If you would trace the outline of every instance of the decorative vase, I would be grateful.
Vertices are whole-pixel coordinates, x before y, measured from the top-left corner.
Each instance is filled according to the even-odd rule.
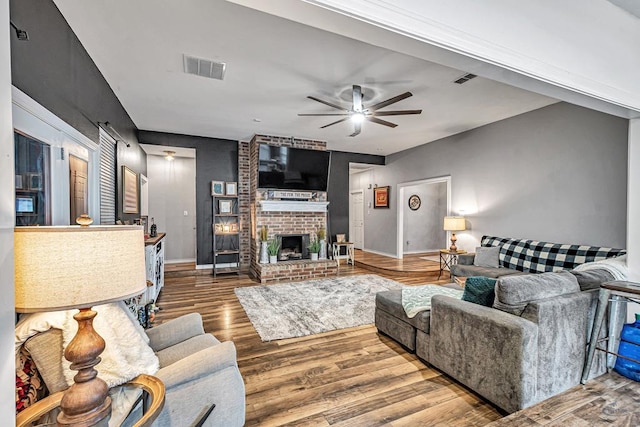
[[[320,241],[320,245],[319,258],[320,259],[324,260],[327,259],[327,244],[325,239],[321,239]]]
[[[277,262],[277,255],[269,255],[269,263],[274,264],[278,263]]]
[[[615,364],[614,370],[620,374],[635,381],[640,381],[640,363],[635,361],[640,361],[640,313],[635,313],[636,322],[623,325],[620,337],[620,344],[618,350],[619,355],[636,360],[634,361],[618,357]]]
[[[267,250],[268,243],[265,239],[265,241],[261,241],[260,254],[260,259],[259,263],[264,264],[268,263],[270,262],[269,257]]]
[[[311,260],[313,261],[317,261],[319,257],[319,254],[317,253],[310,253]]]

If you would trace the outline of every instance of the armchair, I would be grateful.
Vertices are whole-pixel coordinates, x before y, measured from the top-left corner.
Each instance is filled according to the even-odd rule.
[[[231,342],[222,343],[212,335],[204,332],[201,316],[195,312],[167,322],[145,331],[149,339],[149,345],[159,359],[160,367],[155,376],[162,380],[166,388],[165,402],[163,410],[152,425],[161,427],[189,425],[199,419],[214,403],[216,407],[206,419],[204,426],[243,426],[245,418],[245,393],[244,384],[236,362],[235,345]],[[50,393],[61,391],[67,387],[62,368],[62,331],[58,329],[49,329],[28,339],[24,345],[36,364]]]

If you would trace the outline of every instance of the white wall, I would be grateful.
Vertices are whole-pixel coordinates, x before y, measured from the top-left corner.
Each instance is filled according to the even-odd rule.
[[[167,233],[165,240],[165,262],[184,262],[196,260],[196,243],[195,239],[196,215],[195,186],[196,178],[195,158],[176,157],[173,161],[167,161],[164,157],[155,155],[147,155],[147,169],[149,204],[149,225],[153,216],[159,232],[163,231]],[[187,216],[183,215],[186,210]]]
[[[15,378],[14,329],[15,320],[14,303],[14,284],[13,237],[15,201],[14,176],[14,146],[13,141],[12,110],[9,25],[9,0],[1,0],[0,5],[0,21],[4,30],[0,31],[0,272],[0,339],[0,346],[2,350],[0,354],[0,419],[4,420],[2,425],[15,425]]]

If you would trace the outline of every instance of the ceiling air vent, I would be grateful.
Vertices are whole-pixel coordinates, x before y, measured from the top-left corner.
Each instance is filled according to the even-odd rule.
[[[454,83],[459,84],[463,84],[476,77],[478,76],[476,75],[471,73],[467,73],[455,80]]]
[[[222,63],[186,55],[183,55],[184,59],[184,71],[188,74],[192,74],[208,78],[223,80],[227,63]]]

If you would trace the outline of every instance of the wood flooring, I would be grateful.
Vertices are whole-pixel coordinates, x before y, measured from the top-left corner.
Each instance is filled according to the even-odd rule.
[[[553,399],[543,402],[538,412],[505,418],[489,403],[438,371],[429,367],[388,337],[379,335],[373,325],[340,330],[306,337],[266,342],[261,341],[233,292],[233,288],[259,285],[245,275],[225,275],[216,279],[199,271],[178,271],[167,275],[158,303],[162,310],[157,314],[156,324],[192,312],[199,312],[203,317],[205,329],[223,341],[230,340],[236,344],[239,367],[246,385],[246,426],[253,426],[470,426],[483,426],[497,420],[499,426],[556,425],[551,421],[565,415],[566,425],[586,426],[591,424],[571,411],[585,411],[576,402],[589,406],[592,413],[614,399],[597,399],[596,392],[606,393],[606,385],[588,392],[590,400],[584,397],[562,397],[551,407]],[[411,285],[426,283],[448,283],[448,276],[436,281],[439,266],[436,262],[437,272],[427,271],[422,277],[414,275],[404,276],[396,260],[378,259],[370,254],[356,253],[356,259],[365,257],[379,268],[378,274]],[[339,275],[371,274],[367,269],[342,264]],[[635,386],[633,397],[626,396],[621,402],[637,404],[640,387]],[[619,392],[629,391],[633,385],[624,385]],[[406,268],[417,262],[409,257]],[[640,425],[636,423],[613,423],[613,425]],[[567,399],[576,404],[567,406]]]

